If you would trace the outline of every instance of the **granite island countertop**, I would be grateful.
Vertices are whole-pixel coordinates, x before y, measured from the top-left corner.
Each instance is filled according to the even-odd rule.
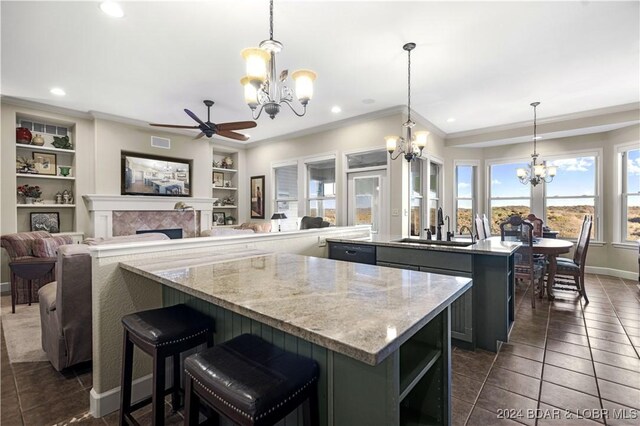
[[[313,343],[371,365],[377,365],[472,286],[471,279],[414,271],[388,268],[292,254],[274,253],[245,249],[221,255],[214,254],[164,257],[119,263],[121,268],[227,309]]]
[[[521,243],[510,241],[501,241],[500,237],[492,237],[478,241],[474,244],[467,246],[458,246],[432,245],[420,243],[400,242],[401,236],[395,235],[372,234],[370,238],[364,239],[332,238],[327,238],[327,242],[362,244],[391,247],[409,248],[414,249],[436,251],[450,252],[472,254],[508,256],[517,250]],[[465,241],[470,242],[470,238],[454,238],[454,241]]]

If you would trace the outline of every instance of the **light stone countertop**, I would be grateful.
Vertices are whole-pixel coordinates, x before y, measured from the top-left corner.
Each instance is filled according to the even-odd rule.
[[[119,263],[122,268],[265,324],[300,338],[371,365],[378,364],[471,287],[471,279],[346,262],[292,254],[270,253],[257,250],[245,249],[223,254],[210,254],[195,256],[176,256]]]
[[[331,237],[326,239],[329,242],[363,244],[381,246],[407,248],[424,250],[474,254],[508,256],[517,250],[521,243],[510,241],[501,241],[500,237],[491,237],[477,242],[469,246],[451,246],[430,244],[405,242],[400,242],[401,236],[395,235],[372,234],[370,239],[361,239],[335,238]],[[454,238],[453,241],[462,241],[471,242],[470,238]]]

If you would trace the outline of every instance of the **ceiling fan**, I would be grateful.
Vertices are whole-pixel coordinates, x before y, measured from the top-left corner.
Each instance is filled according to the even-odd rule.
[[[194,139],[198,139],[204,136],[210,138],[215,134],[228,138],[243,141],[247,141],[249,136],[232,131],[256,127],[257,123],[254,121],[246,121],[222,123],[213,123],[210,119],[210,109],[214,102],[210,100],[204,100],[203,102],[207,107],[207,121],[204,122],[192,112],[188,109],[184,109],[185,113],[198,123],[198,125],[192,126],[182,125],[160,124],[150,123],[151,126],[173,128],[196,129],[200,129],[201,133],[197,135]]]

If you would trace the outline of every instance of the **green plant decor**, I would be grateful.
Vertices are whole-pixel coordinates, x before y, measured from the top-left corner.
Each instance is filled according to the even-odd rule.
[[[54,142],[51,144],[55,147],[61,149],[66,149],[70,150],[73,148],[69,138],[69,136],[65,136],[61,137],[54,136]]]

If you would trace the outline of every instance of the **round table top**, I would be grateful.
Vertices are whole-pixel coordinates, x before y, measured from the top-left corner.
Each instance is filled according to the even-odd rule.
[[[534,241],[533,250],[534,253],[552,254],[566,253],[573,247],[574,243],[570,241],[566,240],[550,238],[538,238],[535,243]]]

